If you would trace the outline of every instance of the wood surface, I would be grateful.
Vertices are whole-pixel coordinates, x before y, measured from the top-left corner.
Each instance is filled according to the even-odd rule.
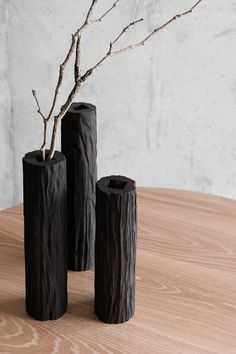
[[[25,314],[24,295],[23,223],[22,212],[22,205],[0,212],[0,353],[9,354],[47,353],[54,354],[80,353],[181,354],[236,354],[236,201],[228,200],[224,198],[189,192],[159,189],[138,189],[138,236],[136,314],[128,323],[117,325],[104,324],[97,319],[93,311],[94,294],[93,289],[93,270],[82,273],[69,273],[69,311],[60,319],[54,322],[40,322],[32,320]]]

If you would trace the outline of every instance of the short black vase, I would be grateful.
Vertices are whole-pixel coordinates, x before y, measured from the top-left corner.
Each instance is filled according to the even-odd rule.
[[[66,161],[64,155],[56,151],[53,160],[49,161],[42,161],[40,151],[35,151],[25,155],[23,159],[24,201],[24,234],[25,256],[26,312],[35,319],[43,321],[50,320],[56,320],[65,313],[67,306],[67,230],[66,185]]]
[[[136,193],[135,182],[127,178],[120,176],[111,176],[103,178],[97,183],[96,208],[97,225],[96,232],[95,255],[95,312],[99,319],[107,323],[122,323],[127,321],[134,315],[135,305],[135,275],[136,253]]]
[[[68,269],[75,271],[84,271],[94,267],[95,237],[96,218],[95,211],[97,171],[97,139],[96,116],[96,107],[87,103],[73,103],[63,119],[61,127],[61,149],[67,160],[67,180],[68,202]]]

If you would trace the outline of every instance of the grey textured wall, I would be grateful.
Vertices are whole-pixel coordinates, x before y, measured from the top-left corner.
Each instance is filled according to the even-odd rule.
[[[235,59],[236,11],[236,0],[205,0],[193,14],[174,23],[144,47],[111,59],[85,84],[77,98],[97,104],[98,109],[98,149],[99,175],[114,174],[123,174],[135,179],[138,185],[184,188],[236,198],[236,126],[235,122],[236,102],[236,63]],[[67,50],[71,34],[81,22],[90,1],[86,0],[55,1],[45,0],[0,0],[0,151],[1,156],[0,187],[0,209],[11,205],[22,200],[22,175],[21,158],[25,152],[39,148],[42,138],[42,122],[36,112],[30,88],[37,89],[43,112],[48,111],[57,77],[58,66]],[[93,24],[83,36],[83,71],[94,63],[106,52],[109,41],[131,20],[144,16],[145,22],[125,36],[120,45],[134,41],[177,12],[187,9],[195,0],[133,0],[127,1],[121,0],[120,6],[101,24]],[[58,108],[62,104],[71,86],[72,81],[69,69],[68,75],[60,97]],[[114,1],[101,0],[97,6],[96,15],[100,13]]]

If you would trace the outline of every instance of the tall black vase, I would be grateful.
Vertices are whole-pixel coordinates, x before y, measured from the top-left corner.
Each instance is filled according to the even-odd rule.
[[[97,140],[96,117],[96,107],[87,103],[73,103],[63,119],[61,127],[61,149],[67,160],[67,179],[68,201],[68,269],[75,271],[84,271],[94,267],[95,228],[96,226],[95,209],[97,171]]]
[[[135,182],[127,178],[119,176],[109,176],[101,179],[97,184],[97,190],[96,213],[97,221],[95,255],[95,312],[99,319],[107,323],[120,323],[128,321],[134,315],[135,305],[135,275],[136,253],[136,195]]]
[[[25,256],[26,306],[27,313],[35,319],[43,321],[57,319],[65,313],[67,306],[67,231],[66,184],[66,161],[64,155],[59,152],[55,152],[54,159],[50,161],[41,161],[41,154],[38,150],[25,155],[23,159],[24,201],[24,234]]]

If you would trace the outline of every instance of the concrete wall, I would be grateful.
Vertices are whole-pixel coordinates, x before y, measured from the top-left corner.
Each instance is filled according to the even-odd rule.
[[[124,174],[136,180],[138,185],[190,189],[236,198],[236,113],[236,63],[235,59],[236,17],[236,7],[235,0],[202,1],[202,3],[193,14],[174,23],[144,47],[111,59],[84,85],[78,96],[78,100],[92,102],[98,106],[98,152],[99,176],[110,174]],[[43,0],[0,0],[0,152],[1,156],[0,173],[0,208],[4,208],[22,200],[22,177],[21,158],[26,152],[39,148],[42,140],[42,122],[36,111],[30,88],[36,89],[44,112],[48,111],[57,77],[58,67],[67,50],[71,34],[80,24],[90,1],[86,0],[55,1]],[[92,65],[106,52],[109,41],[130,21],[143,16],[146,21],[132,30],[122,39],[121,46],[135,41],[177,12],[187,10],[195,0],[132,0],[128,2],[121,0],[120,6],[101,24],[93,24],[83,36],[82,57],[83,71]],[[72,84],[72,76],[69,68],[58,106],[62,104]],[[113,0],[98,2],[94,16],[100,15]]]

